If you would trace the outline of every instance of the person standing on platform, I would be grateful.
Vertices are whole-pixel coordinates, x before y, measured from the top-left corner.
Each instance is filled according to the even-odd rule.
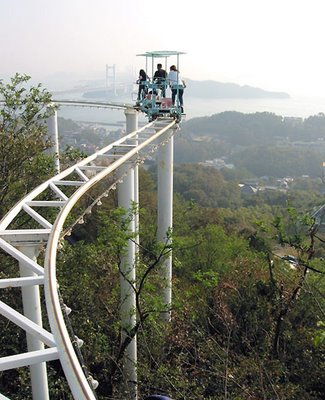
[[[179,106],[180,104],[182,114],[184,112],[183,103],[183,97],[184,89],[186,85],[175,65],[170,66],[170,71],[168,75],[168,82],[172,92],[172,104],[174,107],[175,103],[176,95],[178,96]]]
[[[142,69],[140,69],[139,74],[138,81],[137,79],[137,84],[139,84],[138,95],[137,100],[139,101],[143,99],[146,95],[148,91],[146,83],[147,79],[147,75],[145,71]]]
[[[166,89],[167,81],[166,83],[167,76],[167,72],[162,68],[162,64],[158,63],[157,65],[157,69],[154,74],[154,83],[156,83],[161,91],[161,95],[164,99],[166,96]]]

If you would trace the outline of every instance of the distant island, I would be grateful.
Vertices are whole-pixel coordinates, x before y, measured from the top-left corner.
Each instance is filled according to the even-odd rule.
[[[290,98],[290,94],[283,92],[272,92],[257,88],[246,85],[242,86],[237,84],[231,83],[223,83],[215,81],[210,80],[202,81],[196,81],[187,79],[186,81],[187,89],[186,87],[187,96],[191,97],[210,98],[279,98],[283,99],[286,98]]]
[[[224,83],[210,80],[202,81],[198,81],[186,79],[186,96],[200,98],[240,98],[244,99],[269,98],[286,99],[290,98],[290,94],[283,92],[276,92],[268,91],[258,88],[246,85],[242,86],[238,84],[230,83]],[[113,99],[121,95],[125,95],[132,90],[128,85],[127,90],[125,85],[120,94],[118,89],[114,94],[113,90],[107,88],[103,88],[95,90],[91,90],[83,92],[83,97],[94,99]]]

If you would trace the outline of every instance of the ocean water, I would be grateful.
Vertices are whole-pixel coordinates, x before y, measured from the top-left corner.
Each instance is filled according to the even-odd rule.
[[[187,118],[192,118],[202,116],[209,116],[213,114],[228,111],[236,111],[244,113],[267,112],[271,112],[281,116],[292,117],[299,117],[304,118],[321,113],[325,113],[325,98],[309,97],[292,97],[288,99],[204,99],[192,98],[184,99]]]
[[[185,91],[184,96],[184,105],[187,120],[198,117],[207,116],[226,111],[236,111],[244,113],[267,112],[271,112],[281,116],[306,118],[312,115],[316,115],[319,113],[325,113],[325,98],[315,97],[292,97],[288,99],[204,99],[191,97],[187,98]],[[64,118],[69,118],[76,121],[83,121],[108,123],[123,123],[125,120],[124,111],[71,106],[60,106],[58,115]],[[116,98],[113,102],[130,103],[134,103],[134,100],[130,97]],[[139,115],[139,122],[146,122],[145,116]],[[79,97],[74,96],[74,100],[86,100]],[[65,99],[72,99],[68,95]]]
[[[125,116],[123,110],[106,109],[89,107],[67,106],[60,106],[58,112],[58,116],[75,121],[84,122],[95,122],[99,123],[108,124],[112,123],[113,125],[118,124],[124,125],[125,121]]]

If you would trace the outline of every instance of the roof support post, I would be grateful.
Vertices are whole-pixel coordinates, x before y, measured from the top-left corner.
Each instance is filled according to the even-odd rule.
[[[173,163],[174,141],[169,129],[162,137],[161,140],[162,143],[167,140],[166,144],[160,146],[158,150],[158,190],[157,188],[158,206],[157,240],[167,246],[171,244],[171,239],[170,235],[172,227],[173,219]],[[166,308],[166,311],[162,313],[163,320],[170,321],[171,317],[172,287],[172,255],[171,250],[164,258],[161,266],[161,270],[163,282],[163,301]]]
[[[34,285],[21,288],[22,294],[24,315],[29,319],[41,327],[42,327],[42,319],[40,295],[39,285]],[[48,384],[46,362],[30,365],[30,368],[33,400],[49,400]],[[25,255],[36,262],[37,257],[39,253],[39,248],[40,244],[30,242],[16,247]],[[44,350],[44,343],[39,340],[32,335],[27,333],[26,335],[27,339],[27,347],[29,352],[40,350]],[[36,277],[37,275],[27,267],[24,263],[20,262],[19,265],[21,277]]]

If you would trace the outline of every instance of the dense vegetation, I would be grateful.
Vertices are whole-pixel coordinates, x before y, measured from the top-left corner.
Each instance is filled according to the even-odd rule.
[[[53,160],[45,155],[44,151],[52,146],[47,137],[47,130],[44,120],[53,112],[50,106],[50,93],[44,89],[39,85],[36,87],[28,87],[29,76],[16,74],[7,85],[0,81],[0,96],[4,101],[4,105],[0,107],[0,215],[7,211],[12,204],[17,201],[33,187],[36,183],[41,183],[44,179],[53,169]]]
[[[325,392],[324,345],[324,260],[324,232],[312,228],[314,221],[308,215],[312,208],[323,203],[317,187],[310,187],[308,193],[297,187],[288,192],[261,193],[256,196],[241,196],[234,173],[230,180],[220,171],[191,164],[176,166],[175,171],[174,224],[173,235],[173,299],[172,322],[168,325],[159,318],[163,308],[160,299],[159,259],[164,248],[156,240],[156,192],[155,169],[140,171],[140,260],[137,280],[144,283],[139,294],[138,371],[140,399],[149,393],[166,393],[174,399],[289,400],[322,400]],[[121,363],[119,313],[119,256],[129,235],[123,223],[124,211],[117,208],[114,193],[86,217],[85,225],[77,225],[63,245],[58,261],[60,290],[65,303],[73,309],[70,320],[75,333],[86,342],[81,350],[87,366],[100,385],[97,391],[99,399],[126,399]],[[0,373],[0,392],[16,400],[31,398],[28,369]],[[39,182],[24,178],[35,176],[35,162],[21,164],[15,186],[8,186],[5,208],[1,209],[1,218],[17,198]],[[2,355],[12,354],[25,346],[24,333],[0,319]],[[59,362],[52,362],[48,364],[51,399],[71,399]],[[230,132],[244,129],[254,135],[254,125],[245,126],[246,116],[230,113],[227,117]],[[21,307],[19,290],[7,289],[0,292],[1,300]],[[15,264],[2,252],[0,277],[10,277]],[[31,159],[35,161],[46,142],[46,136],[40,135],[30,147],[35,150]],[[17,152],[11,128],[1,128],[0,132]],[[293,254],[299,261],[294,268],[280,257],[285,254]],[[266,119],[282,126],[281,119],[270,115],[263,115]],[[222,131],[215,115],[215,126],[211,123],[211,132]],[[7,152],[3,150],[0,162],[6,167]],[[208,132],[203,119],[196,128]],[[36,125],[24,134],[28,141]],[[85,198],[80,206],[85,208],[91,198]],[[194,130],[189,121],[183,130]],[[106,189],[98,186],[92,196]],[[51,173],[50,169],[39,178]],[[43,154],[44,160],[52,160]],[[25,187],[17,193],[17,187]]]
[[[176,161],[182,163],[187,162],[197,162],[224,156],[229,163],[233,163],[238,170],[245,171],[245,175],[259,177],[264,175],[276,177],[309,175],[315,177],[320,175],[320,166],[324,160],[325,138],[325,114],[319,114],[305,119],[299,118],[286,118],[267,112],[251,114],[245,114],[237,112],[225,112],[209,117],[193,118],[182,125],[181,135],[177,140],[175,155]]]

